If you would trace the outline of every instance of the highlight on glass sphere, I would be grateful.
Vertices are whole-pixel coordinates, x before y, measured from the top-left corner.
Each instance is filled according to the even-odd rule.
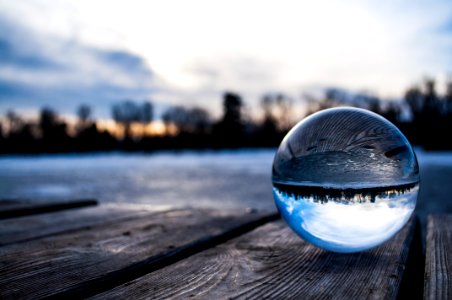
[[[284,138],[274,158],[272,174],[273,192],[276,205],[284,220],[299,236],[316,246],[330,251],[347,253],[366,250],[381,244],[396,234],[408,221],[415,208],[419,185],[419,169],[415,154],[409,142],[397,127],[379,115],[363,109],[353,108],[333,108],[318,112],[299,122]]]

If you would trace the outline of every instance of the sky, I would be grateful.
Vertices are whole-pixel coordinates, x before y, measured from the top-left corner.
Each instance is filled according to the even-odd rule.
[[[258,101],[265,92],[283,91],[298,101],[304,93],[323,87],[341,87],[354,91],[365,91],[384,98],[400,98],[408,87],[421,81],[426,76],[431,76],[443,83],[452,73],[452,5],[451,0],[341,1],[254,1],[215,1],[203,0],[181,1],[146,1],[132,0],[122,1],[70,0],[54,1],[32,0],[0,0],[0,115],[11,109],[33,117],[42,106],[49,106],[66,115],[73,114],[82,102],[94,107],[94,115],[99,118],[110,118],[111,105],[125,99],[140,101],[148,100],[156,103],[157,114],[170,105],[203,106],[216,116],[221,114],[221,96],[227,89],[242,94],[251,114],[259,110]]]

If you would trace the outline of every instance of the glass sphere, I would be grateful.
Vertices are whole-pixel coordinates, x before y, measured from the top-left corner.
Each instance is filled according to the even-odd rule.
[[[274,200],[279,212],[290,227],[301,237],[314,245],[326,250],[345,253],[365,250],[376,246],[391,238],[406,224],[415,208],[418,193],[419,179],[419,169],[415,154],[409,142],[397,127],[379,115],[363,109],[351,108],[333,108],[318,112],[301,121],[285,136],[274,158],[272,174]]]

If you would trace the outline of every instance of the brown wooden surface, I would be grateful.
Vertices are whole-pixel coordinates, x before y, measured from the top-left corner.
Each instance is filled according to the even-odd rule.
[[[427,229],[426,254],[424,296],[425,299],[452,299],[452,215],[429,215]]]
[[[63,297],[68,296],[84,297],[128,281],[190,255],[216,245],[255,227],[270,219],[276,218],[275,214],[250,213],[243,211],[223,211],[179,209],[163,212],[149,213],[119,221],[102,223],[66,233],[0,247],[0,299],[32,298],[34,299],[47,296]],[[76,222],[72,217],[63,222]],[[47,215],[53,218],[53,213]]]
[[[6,219],[38,214],[46,213],[70,209],[96,205],[99,203],[93,199],[76,199],[78,200],[66,201],[62,202],[42,203],[36,203],[23,201],[7,200],[0,200],[0,219]]]
[[[102,205],[94,209],[90,207],[75,209],[50,214],[41,214],[3,220],[0,220],[0,246],[16,243],[21,243],[32,240],[77,230],[86,229],[99,224],[113,222],[117,222],[138,216],[144,214],[148,214],[155,209],[144,205]]]
[[[147,275],[94,297],[98,299],[139,299],[180,298],[211,299],[242,298],[251,299],[274,298],[288,299],[292,298],[303,299],[393,299],[397,297],[414,232],[416,221],[411,220],[395,238],[375,249],[355,254],[340,254],[330,253],[316,248],[303,241],[297,236],[281,221],[266,224],[245,235],[176,263],[158,271]]]

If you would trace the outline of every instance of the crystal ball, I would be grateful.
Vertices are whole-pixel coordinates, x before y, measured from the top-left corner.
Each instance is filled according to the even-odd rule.
[[[409,142],[397,127],[379,115],[363,109],[345,107],[328,109],[316,113],[304,119],[291,129],[281,143],[274,158],[272,174],[273,192],[275,203],[282,217],[293,231],[305,240],[316,246],[329,251],[346,253],[366,250],[381,244],[391,238],[407,223],[415,208],[419,187],[419,169],[415,154]]]

